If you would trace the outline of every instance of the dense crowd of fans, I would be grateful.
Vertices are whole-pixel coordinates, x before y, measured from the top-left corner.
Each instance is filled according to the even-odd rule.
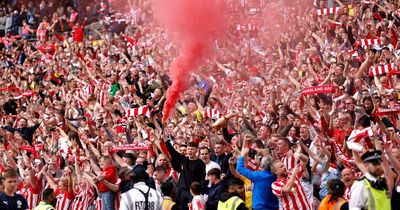
[[[227,0],[229,29],[224,40],[215,41],[215,56],[203,62],[200,71],[192,74],[190,84],[167,123],[161,123],[167,88],[172,84],[167,68],[180,51],[173,41],[155,21],[150,0],[102,1],[25,1],[0,1],[0,100],[1,108],[0,151],[0,209],[51,209],[53,205],[57,210],[172,209],[210,210],[217,209],[399,209],[400,179],[400,118],[399,47],[400,4],[397,0],[365,1],[317,1]]]

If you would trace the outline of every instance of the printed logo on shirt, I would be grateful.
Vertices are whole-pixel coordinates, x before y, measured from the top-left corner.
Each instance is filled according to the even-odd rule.
[[[17,208],[20,209],[22,208],[22,202],[19,200],[17,200],[16,204],[17,202]]]
[[[136,201],[135,204],[135,209],[138,210],[142,210],[142,209],[144,210],[146,206],[146,202],[144,201]],[[155,210],[155,202],[151,201],[152,202],[148,202],[148,210]]]

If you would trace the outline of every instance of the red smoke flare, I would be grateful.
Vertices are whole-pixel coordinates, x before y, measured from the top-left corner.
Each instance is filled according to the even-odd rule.
[[[223,1],[213,0],[202,0],[198,1],[184,0],[154,0],[153,3],[156,20],[163,25],[168,33],[174,40],[180,50],[178,57],[171,63],[170,72],[173,81],[167,92],[167,99],[165,103],[162,122],[166,122],[171,113],[174,109],[177,101],[187,86],[191,73],[197,71],[203,60],[211,54],[214,44],[213,40],[218,38],[225,31],[226,25],[226,10],[223,5]]]

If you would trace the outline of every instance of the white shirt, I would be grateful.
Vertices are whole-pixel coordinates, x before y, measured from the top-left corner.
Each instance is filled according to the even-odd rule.
[[[121,195],[120,209],[118,210],[144,210],[145,208],[145,202],[146,200],[144,196],[138,189],[139,189],[144,192],[142,193],[147,193],[149,189],[149,187],[143,182],[139,182],[134,185],[134,188],[126,192]],[[149,204],[148,205],[149,209],[154,210],[162,210],[162,205],[163,199],[160,193],[154,189],[150,188],[148,199]]]
[[[363,181],[355,181],[351,187],[349,205],[349,210],[359,210],[367,208],[368,204],[368,197],[367,192],[364,185]],[[372,181],[376,181],[378,179],[369,174],[370,173],[366,173],[365,176],[368,180]]]

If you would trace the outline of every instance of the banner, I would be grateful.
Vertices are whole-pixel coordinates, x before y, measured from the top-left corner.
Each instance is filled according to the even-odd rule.
[[[135,144],[129,144],[113,147],[111,150],[111,152],[122,151],[133,150],[137,151],[138,150],[149,150],[151,146],[151,144],[147,143],[137,143]]]
[[[304,89],[303,88],[302,95],[309,95],[323,93],[334,93],[335,91],[335,86],[331,85],[327,85],[325,86],[316,86],[308,87]]]

